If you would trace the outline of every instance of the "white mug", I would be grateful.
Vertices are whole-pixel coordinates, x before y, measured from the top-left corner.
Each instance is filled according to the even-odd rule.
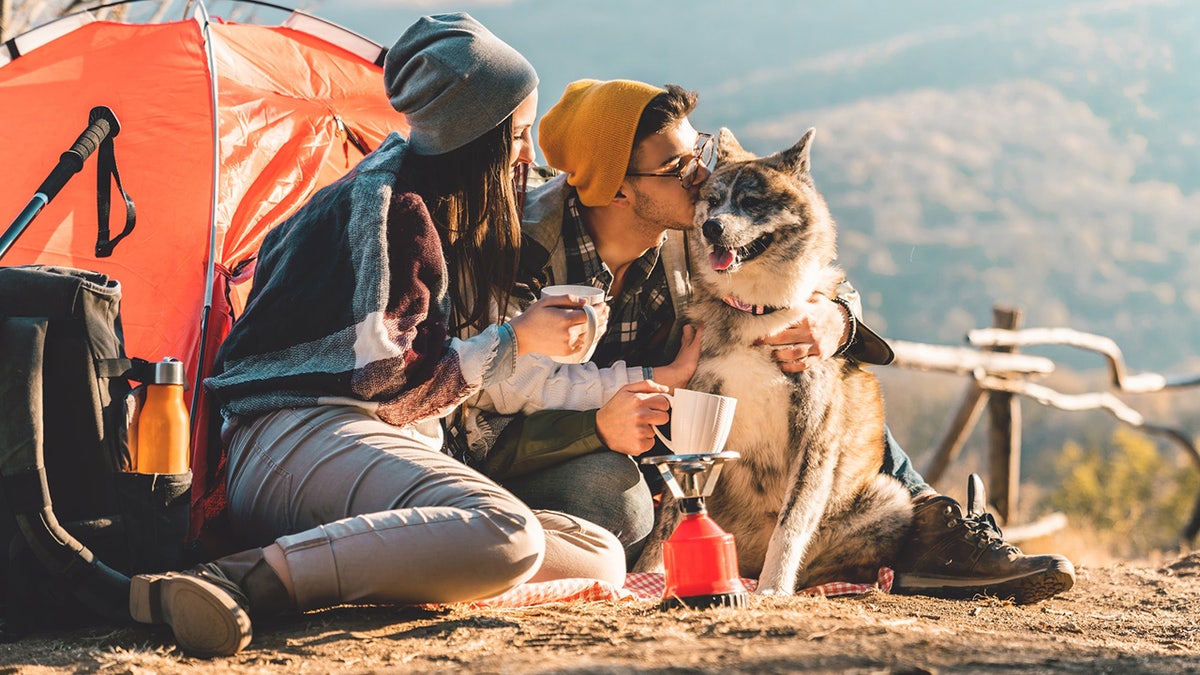
[[[670,401],[670,439],[665,438],[656,426],[655,435],[675,454],[704,454],[722,452],[734,418],[737,399],[688,389],[676,388],[674,394],[665,395]]]
[[[582,308],[587,317],[587,331],[586,348],[576,354],[550,357],[556,362],[569,364],[586,362],[591,358],[604,331],[605,326],[600,325],[598,316],[594,307],[605,302],[606,293],[603,289],[584,285],[552,285],[541,288],[541,297],[573,295],[585,299],[587,303]]]

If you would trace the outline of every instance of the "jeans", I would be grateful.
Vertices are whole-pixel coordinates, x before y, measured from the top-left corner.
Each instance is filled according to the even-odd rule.
[[[637,559],[654,525],[654,506],[650,489],[634,459],[625,455],[602,449],[546,468],[503,481],[502,485],[532,508],[564,512],[596,524],[615,534],[625,551],[626,562],[630,565]]]
[[[885,426],[885,436],[887,448],[882,467],[882,473],[889,474],[897,478],[908,491],[911,497],[915,497],[925,492],[934,490],[915,469],[912,465],[910,458],[900,446],[891,433],[889,428]]]

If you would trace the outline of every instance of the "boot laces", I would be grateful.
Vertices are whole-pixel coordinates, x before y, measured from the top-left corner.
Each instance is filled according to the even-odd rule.
[[[237,583],[228,578],[215,563],[205,563],[192,568],[189,572],[194,575],[217,586],[230,595],[247,612],[250,605],[248,597]]]
[[[1017,550],[1012,545],[1005,541],[1001,530],[990,513],[984,512],[964,515],[960,520],[978,547],[997,550],[1008,549]]]

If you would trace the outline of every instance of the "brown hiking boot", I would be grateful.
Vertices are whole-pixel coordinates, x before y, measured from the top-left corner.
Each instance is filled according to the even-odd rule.
[[[957,501],[943,495],[932,497],[914,509],[913,532],[896,562],[894,592],[906,594],[920,594],[948,598],[968,598],[983,594],[1012,600],[1019,604],[1038,602],[1070,589],[1075,582],[1073,563],[1061,555],[1025,555],[1016,547],[1006,542],[992,515],[985,512],[982,480],[972,473],[968,487],[968,509],[965,515]]]
[[[180,648],[187,653],[198,656],[230,656],[244,649],[252,639],[251,609],[256,616],[277,613],[294,606],[283,584],[262,556],[262,549],[253,549],[199,565],[187,571],[132,576],[130,591],[130,612],[133,619],[141,623],[170,625]]]

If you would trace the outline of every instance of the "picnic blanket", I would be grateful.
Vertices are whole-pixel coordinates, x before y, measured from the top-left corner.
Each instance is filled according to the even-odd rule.
[[[556,602],[591,601],[625,601],[661,598],[665,589],[665,577],[663,573],[628,573],[623,586],[619,587],[597,579],[568,579],[524,584],[494,598],[462,604],[476,608],[516,608]],[[890,593],[895,575],[890,568],[880,567],[875,583],[833,582],[801,590],[800,594],[830,597],[862,594],[875,589]],[[742,582],[748,591],[754,591],[758,580],[742,578]]]

